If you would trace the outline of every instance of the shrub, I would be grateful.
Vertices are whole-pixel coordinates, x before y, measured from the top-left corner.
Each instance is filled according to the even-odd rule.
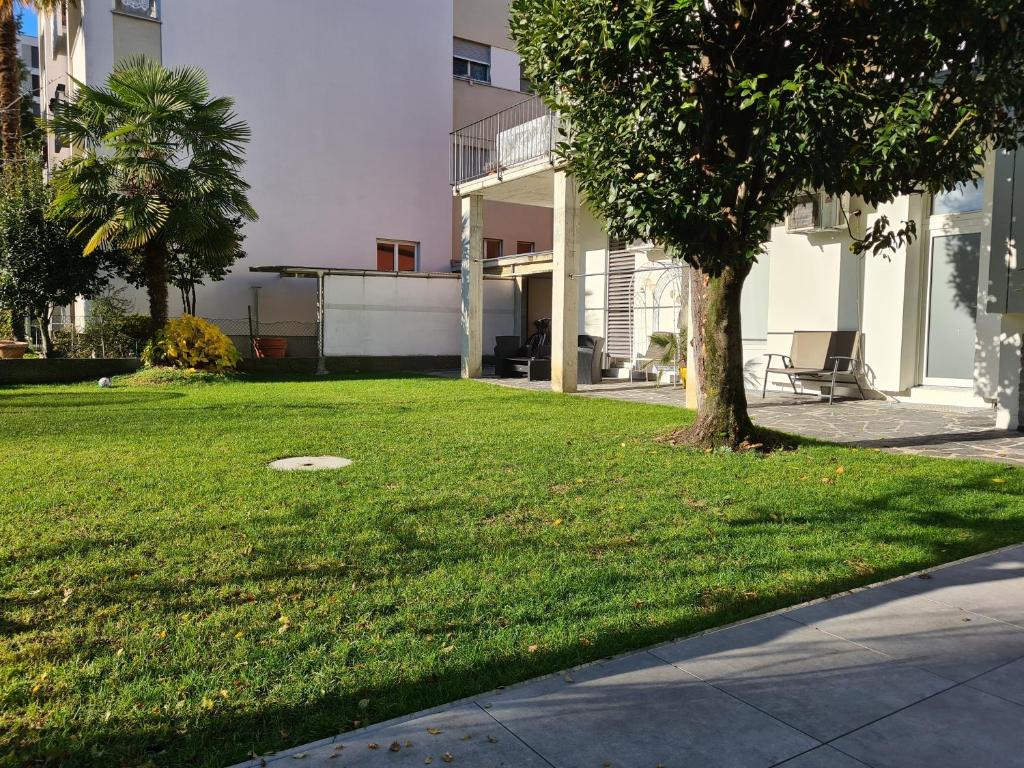
[[[198,317],[184,315],[180,318],[169,320],[162,330],[143,352],[143,361],[150,366],[166,366],[207,371],[222,372],[234,370],[241,357],[231,341],[216,325]]]
[[[53,343],[55,351],[61,356],[79,358],[103,357],[107,358],[138,357],[151,338],[149,315],[130,313],[131,302],[122,297],[122,289],[96,298],[91,305],[90,313],[81,331],[77,331],[71,327],[64,327],[53,332]]]

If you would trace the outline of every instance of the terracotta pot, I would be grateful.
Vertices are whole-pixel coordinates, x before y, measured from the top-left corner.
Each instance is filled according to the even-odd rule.
[[[254,339],[254,345],[255,353],[257,358],[284,358],[287,350],[287,339],[278,337],[258,337]]]
[[[29,347],[28,342],[8,341],[0,341],[0,359],[19,359],[23,358]]]

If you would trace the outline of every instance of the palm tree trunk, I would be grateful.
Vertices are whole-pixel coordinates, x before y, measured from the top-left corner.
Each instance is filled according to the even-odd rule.
[[[155,334],[163,328],[168,318],[168,282],[167,253],[165,245],[158,240],[151,240],[145,247],[144,256],[145,276],[150,308],[151,330]]]
[[[0,111],[0,140],[2,140],[2,153],[5,160],[17,156],[21,130],[21,106],[20,101],[22,94],[21,69],[19,64],[18,43],[18,25],[14,1],[0,2]]]

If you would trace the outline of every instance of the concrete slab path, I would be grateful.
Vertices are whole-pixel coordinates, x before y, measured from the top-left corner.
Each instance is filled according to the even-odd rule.
[[[1024,768],[1024,544],[932,570],[528,682],[242,764],[245,768],[299,766],[306,768],[389,768],[393,766],[452,765],[479,768],[726,768],[935,768]]]

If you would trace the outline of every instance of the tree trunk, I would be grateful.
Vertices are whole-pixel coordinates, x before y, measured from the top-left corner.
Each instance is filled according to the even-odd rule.
[[[727,447],[734,449],[745,443],[755,441],[755,428],[748,414],[744,382],[742,339],[740,309],[742,286],[753,262],[746,262],[742,267],[729,266],[717,274],[710,274],[697,269],[693,269],[693,315],[695,323],[692,333],[699,393],[697,420],[688,432],[689,442],[705,448]]]
[[[35,312],[34,315],[39,327],[40,337],[40,350],[43,358],[51,358],[53,347],[50,332],[50,326],[49,307],[44,310]]]
[[[21,71],[19,63],[18,27],[14,1],[0,3],[0,110],[0,139],[2,139],[2,153],[5,160],[17,156],[21,129],[21,100],[22,92]]]
[[[168,285],[167,252],[163,243],[155,240],[150,242],[145,246],[144,257],[146,284],[150,307],[151,331],[155,334],[164,328],[168,318]]]

